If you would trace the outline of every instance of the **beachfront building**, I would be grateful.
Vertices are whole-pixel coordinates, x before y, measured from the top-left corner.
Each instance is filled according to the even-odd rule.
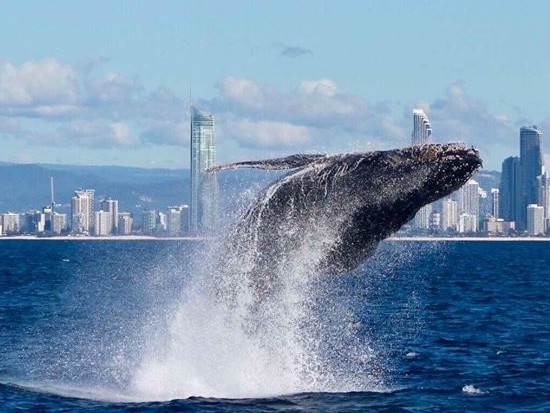
[[[428,204],[421,208],[417,213],[414,218],[414,227],[418,229],[426,230],[430,228],[430,217],[433,209],[432,204]]]
[[[122,213],[118,213],[118,234],[121,235],[130,235],[132,232],[133,222],[133,218],[131,213],[127,212],[120,212]]]
[[[459,214],[458,233],[476,233],[478,230],[478,219],[477,215],[465,213]]]
[[[143,234],[147,234],[148,235],[152,234],[156,231],[157,223],[157,212],[154,210],[147,210],[142,212],[142,230]]]
[[[169,236],[180,236],[184,234],[187,228],[186,221],[188,221],[188,214],[187,216],[188,209],[188,205],[182,205],[180,206],[172,206],[168,207],[167,212],[167,232]]]
[[[10,235],[14,234],[19,233],[20,229],[20,214],[8,212],[1,215],[1,222],[3,231],[2,234],[5,235]]]
[[[58,213],[54,211],[52,214],[51,219],[51,232],[58,235],[65,232],[67,229],[67,215],[65,214]]]
[[[79,234],[89,234],[92,232],[94,225],[94,198],[95,190],[91,189],[87,189],[85,190],[79,190],[75,191],[74,195],[71,199],[71,232]]]
[[[462,188],[462,192],[463,200],[462,204],[463,208],[461,212],[471,215],[479,216],[480,191],[480,187],[477,181],[470,179]]]
[[[448,197],[441,201],[441,223],[440,227],[442,231],[447,232],[453,232],[458,230],[458,202]]]
[[[528,235],[533,236],[543,235],[546,232],[544,214],[544,207],[534,204],[527,205],[527,214],[526,212],[527,219],[527,231]]]
[[[496,218],[492,216],[487,216],[483,221],[483,230],[489,235],[507,235],[515,231],[515,222],[505,221],[501,218]]]
[[[102,210],[110,214],[110,221],[108,230],[108,234],[114,234],[118,233],[118,217],[119,209],[118,200],[109,198],[108,198],[101,201],[100,206]]]
[[[112,227],[112,220],[111,213],[107,211],[102,210],[95,212],[95,217],[94,236],[105,236],[110,235]]]
[[[218,190],[217,173],[205,173],[206,169],[214,166],[216,161],[215,139],[214,126],[214,118],[212,114],[199,111],[196,107],[191,107],[191,156],[190,165],[191,197],[189,223],[189,229],[191,233],[206,232],[211,232],[214,228],[217,218]]]

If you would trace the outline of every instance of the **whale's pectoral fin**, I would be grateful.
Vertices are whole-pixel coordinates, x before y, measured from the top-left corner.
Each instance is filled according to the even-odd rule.
[[[207,169],[207,172],[212,172],[230,169],[245,168],[254,168],[276,170],[300,168],[320,159],[326,158],[327,155],[321,154],[297,154],[286,157],[254,161],[246,161],[217,166]]]

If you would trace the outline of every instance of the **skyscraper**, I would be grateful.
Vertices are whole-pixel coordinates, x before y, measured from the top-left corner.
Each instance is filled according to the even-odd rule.
[[[77,190],[71,200],[71,224],[72,232],[77,233],[91,233],[94,227],[94,198],[95,190],[91,189],[87,189],[85,190]]]
[[[432,130],[429,120],[425,113],[422,109],[413,109],[413,130],[411,136],[411,141],[412,145],[421,145],[430,142]],[[416,215],[414,221],[414,227],[421,229],[429,229],[429,217],[432,212],[432,205],[426,205],[419,210]]]
[[[458,228],[458,206],[457,202],[453,200],[449,197],[448,197],[441,202],[441,229],[444,231],[456,231]]]
[[[491,188],[491,192],[490,201],[491,208],[490,211],[492,216],[497,219],[500,218],[500,190],[497,188]]]
[[[432,131],[430,122],[425,112],[421,109],[413,109],[413,129],[411,137],[412,137],[412,145],[421,145],[427,143],[431,141],[431,137]]]
[[[214,119],[211,114],[200,111],[192,106],[191,111],[191,191],[190,217],[189,230],[194,233],[212,230],[216,220],[217,210],[217,177],[216,173],[206,173],[205,170],[215,165],[216,159],[214,125]]]
[[[542,174],[543,162],[542,134],[535,126],[529,127],[524,126],[520,128],[520,200],[521,202],[519,206],[520,212],[518,221],[519,229],[524,231],[527,221],[527,206],[531,204],[538,204],[539,182],[537,178]]]
[[[502,170],[500,188],[500,217],[509,222],[516,222],[519,217],[519,207],[520,195],[519,191],[520,185],[520,164],[519,157],[515,156],[512,156],[505,159],[502,164]]]
[[[543,235],[546,229],[545,230],[544,208],[541,206],[534,204],[529,204],[526,209],[527,224],[526,227],[527,233],[532,236]]]
[[[471,179],[462,187],[463,191],[463,209],[460,213],[465,213],[470,215],[474,215],[478,220],[479,216],[480,187],[477,181]]]
[[[119,209],[118,204],[118,200],[114,200],[110,198],[104,199],[101,203],[101,210],[110,213],[110,225],[108,229],[108,234],[118,233],[118,213]]]

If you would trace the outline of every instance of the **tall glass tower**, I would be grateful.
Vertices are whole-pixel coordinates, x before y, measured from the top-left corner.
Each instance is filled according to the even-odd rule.
[[[531,204],[538,204],[539,186],[539,181],[538,177],[543,173],[543,159],[542,134],[535,126],[529,127],[524,126],[520,128],[520,199],[519,230],[525,230],[527,221],[527,206]]]
[[[432,131],[430,122],[425,112],[421,109],[413,109],[413,129],[411,137],[412,137],[412,145],[421,145],[427,143],[431,141],[431,137]]]
[[[506,221],[518,221],[520,197],[519,191],[520,181],[520,165],[519,157],[515,156],[511,156],[503,160],[500,187],[500,210],[499,215]]]
[[[215,165],[216,159],[214,124],[214,118],[211,114],[199,111],[196,107],[191,107],[191,168],[190,172],[191,186],[191,197],[189,230],[193,233],[204,232],[208,232],[212,230],[215,224],[217,215],[217,196],[218,192],[217,177],[216,173],[206,173],[205,170]]]
[[[421,109],[413,109],[413,128],[411,136],[412,145],[422,145],[431,141],[431,137],[432,131],[430,122],[425,112]],[[432,204],[426,205],[419,210],[416,215],[414,221],[414,227],[422,229],[429,229],[429,218],[432,211]]]

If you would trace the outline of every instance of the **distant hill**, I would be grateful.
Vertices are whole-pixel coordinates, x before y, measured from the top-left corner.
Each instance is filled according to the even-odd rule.
[[[501,174],[500,172],[494,171],[480,170],[474,174],[473,179],[477,181],[481,185],[479,186],[488,192],[490,192],[491,188],[499,188],[500,184]]]
[[[97,203],[106,196],[119,200],[119,210],[137,214],[146,209],[165,210],[168,205],[189,204],[189,169],[153,169],[130,167],[106,166],[84,166],[37,164],[14,164],[0,163],[0,213],[9,212],[22,212],[32,209],[38,209],[50,203],[50,176],[54,177],[55,202],[61,204],[57,211],[70,213],[70,201],[76,189],[95,189]],[[236,208],[243,199],[250,198],[273,180],[285,173],[280,171],[264,171],[251,169],[243,170],[225,171],[219,174],[220,189],[221,197],[226,207]],[[493,187],[498,188],[500,179],[500,172],[481,170],[473,176],[487,192]]]
[[[143,209],[164,209],[168,205],[188,203],[188,170],[153,169],[103,166],[83,166],[26,164],[0,164],[0,212],[12,211],[17,212],[40,208],[50,203],[50,177],[54,177],[55,202],[61,204],[60,211],[67,212],[70,208],[70,200],[76,189],[95,189],[97,202],[107,196],[119,200],[120,210],[135,213]]]

